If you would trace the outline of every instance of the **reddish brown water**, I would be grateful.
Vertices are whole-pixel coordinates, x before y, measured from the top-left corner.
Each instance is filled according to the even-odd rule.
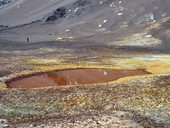
[[[72,69],[70,70],[54,71],[50,72],[42,73],[15,78],[7,82],[8,87],[13,88],[35,88],[53,86],[57,86],[76,85],[89,84],[100,83],[104,83],[119,79],[120,78],[128,76],[132,76],[139,75],[149,74],[149,73],[143,70],[120,70],[102,69]]]

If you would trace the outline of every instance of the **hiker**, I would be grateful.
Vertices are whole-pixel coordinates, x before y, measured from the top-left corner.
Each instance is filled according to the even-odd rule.
[[[27,42],[29,42],[29,37],[27,37]]]

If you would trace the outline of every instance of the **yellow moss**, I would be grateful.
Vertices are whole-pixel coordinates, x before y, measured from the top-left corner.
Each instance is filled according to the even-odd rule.
[[[91,63],[91,61],[86,62],[84,61],[80,61],[73,63],[65,61],[64,60],[63,58],[68,58],[72,57],[71,55],[67,55],[63,57],[62,56],[46,58],[37,58],[39,57],[32,58],[28,58],[21,60],[30,66],[32,66],[35,68],[32,70],[25,70],[18,74],[19,75],[36,73],[37,72],[43,72],[55,70],[69,69],[86,68],[98,68],[117,69],[147,69],[145,70],[149,72],[154,74],[152,75],[165,74],[170,74],[170,55],[155,55],[157,56],[151,55],[151,58],[146,55],[147,56],[144,55],[136,57],[131,56],[131,58],[126,59],[126,57],[106,57],[104,58],[105,62],[106,62],[110,61],[114,63],[112,66],[110,63],[110,65],[98,63]],[[137,79],[143,77],[141,76],[131,76],[129,77],[125,77],[115,81],[109,82],[112,83],[120,83],[128,81],[133,79]],[[149,57],[149,62],[148,60]]]
[[[4,83],[0,83],[0,90],[6,89],[6,84]]]
[[[128,69],[146,69],[146,71],[147,71],[154,74],[170,74],[170,55],[158,55],[160,56],[155,56],[148,58],[150,59],[145,59],[145,55],[144,57],[135,58],[127,59],[122,60],[116,64],[115,63],[115,68]]]
[[[24,61],[31,65],[51,65],[58,64],[64,61],[62,58],[31,58],[27,59]]]
[[[33,71],[25,71],[21,73],[26,74],[31,72],[48,71],[55,70],[68,69],[72,68],[70,69],[81,68],[109,68],[113,66],[111,66],[98,64],[98,63],[79,61],[78,61],[74,63],[68,62],[63,59],[64,58],[68,58],[71,56],[62,56],[64,57],[42,58],[29,58],[22,60],[26,63],[31,66],[35,67],[35,70]]]

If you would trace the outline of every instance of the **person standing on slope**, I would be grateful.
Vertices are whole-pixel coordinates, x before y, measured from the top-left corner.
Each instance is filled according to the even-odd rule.
[[[27,37],[27,44],[29,41],[29,37]]]

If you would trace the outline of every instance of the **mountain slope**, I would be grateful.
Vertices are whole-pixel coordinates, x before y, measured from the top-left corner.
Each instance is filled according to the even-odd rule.
[[[74,0],[39,0],[14,0],[14,1],[3,7],[1,7],[0,12],[0,24],[5,25],[14,26],[27,23],[31,23],[32,22],[40,19],[51,12],[51,11],[60,6],[66,5],[74,1]]]
[[[38,0],[34,1],[28,0],[18,0],[5,6],[1,9],[0,24],[5,25],[9,25],[8,29],[6,29],[0,32],[0,39],[4,41],[9,41],[26,42],[26,38],[29,37],[31,42],[35,42],[54,41],[58,40],[65,41],[77,41],[94,42],[98,44],[105,45],[109,45],[122,47],[123,49],[127,47],[133,47],[138,49],[149,48],[158,49],[164,52],[166,51],[169,52],[169,44],[167,43],[168,37],[169,25],[165,25],[168,27],[163,27],[161,37],[158,35],[152,34],[152,27],[156,26],[157,30],[161,26],[163,21],[165,20],[166,24],[169,24],[170,8],[170,0],[121,0],[78,0],[54,0],[50,1],[44,0]],[[55,17],[55,19],[49,22],[45,22],[51,16]],[[59,9],[64,8],[64,13]],[[162,36],[166,38],[162,40]],[[18,5],[22,5],[21,6],[17,8]]]
[[[76,0],[42,0],[16,0],[3,7],[1,7],[0,12],[0,24],[3,25],[7,25],[12,26],[24,24],[33,22],[34,21],[39,20],[53,12],[56,9],[63,6],[65,7],[67,12],[66,17],[67,21],[71,16],[71,18],[79,16],[80,17],[79,15],[83,15],[83,19],[77,19],[80,20],[86,20],[84,19],[95,20],[110,19],[109,23],[113,26],[117,25],[119,21],[125,20],[130,24],[137,23],[135,24],[146,22],[144,21],[149,21],[158,20],[166,16],[169,16],[170,10],[169,8],[170,2],[169,0],[141,0],[143,1],[137,0],[121,0],[123,1],[117,0]]]

